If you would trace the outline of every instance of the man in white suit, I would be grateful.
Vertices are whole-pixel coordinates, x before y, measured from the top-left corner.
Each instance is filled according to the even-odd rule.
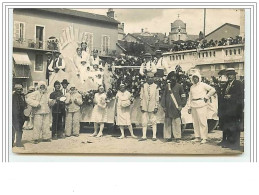
[[[158,111],[159,97],[159,91],[158,87],[154,82],[154,74],[152,73],[148,73],[147,76],[147,81],[143,86],[141,89],[140,96],[141,104],[140,108],[142,113],[142,118],[143,134],[142,138],[138,141],[143,141],[147,140],[146,134],[147,130],[148,122],[150,121],[152,125],[153,134],[152,141],[156,141],[157,140],[156,136],[157,128],[157,120],[156,115]]]

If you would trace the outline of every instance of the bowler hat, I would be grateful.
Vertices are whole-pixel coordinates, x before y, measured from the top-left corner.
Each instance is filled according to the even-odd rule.
[[[68,79],[64,79],[61,83],[62,84],[68,84],[70,83],[66,80]]]
[[[60,54],[62,53],[57,50],[54,50],[53,53],[55,54],[56,53]]]
[[[158,54],[162,54],[162,51],[160,50],[156,50],[155,53]]]
[[[149,53],[145,53],[144,56],[146,58],[151,58],[153,56]]]
[[[51,52],[47,52],[46,55],[52,55],[52,53]]]
[[[226,75],[234,75],[238,74],[235,70],[234,68],[227,68],[226,71]]]

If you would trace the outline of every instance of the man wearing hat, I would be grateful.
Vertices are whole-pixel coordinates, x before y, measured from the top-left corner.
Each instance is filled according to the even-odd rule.
[[[62,121],[65,108],[65,103],[64,101],[65,99],[61,90],[61,85],[59,81],[55,81],[54,84],[55,91],[50,94],[49,103],[52,109],[52,139],[63,138],[64,138],[63,134],[64,130],[63,121]]]
[[[12,147],[15,147],[14,142],[16,136],[16,147],[23,147],[23,144],[21,143],[23,131],[22,129],[25,121],[27,119],[25,115],[24,116],[24,111],[27,106],[26,102],[25,101],[25,97],[23,93],[22,94],[23,88],[21,84],[15,84],[14,88],[15,90],[15,91],[12,96]]]
[[[63,79],[62,83],[61,81],[62,89],[61,90],[64,97],[66,97],[67,93],[69,93],[69,91],[67,87],[68,87],[69,83],[67,80],[68,79]],[[66,119],[66,111],[64,108],[63,113],[62,119],[63,129],[65,129]]]
[[[230,148],[234,150],[239,150],[240,148],[240,124],[242,120],[243,114],[242,116],[243,111],[244,97],[244,91],[242,82],[238,80],[236,80],[236,73],[234,68],[228,68],[227,70],[226,68],[226,73],[228,80],[223,90],[223,97],[221,100],[220,105],[225,109],[220,112],[219,111],[220,124],[223,131],[223,139],[221,143],[219,144],[223,147],[227,147]]]
[[[65,61],[61,58],[59,57],[61,53],[58,51],[56,50],[52,53],[54,54],[54,58],[53,59],[50,63],[48,67],[49,73],[50,75],[49,82],[50,80],[49,84],[53,80],[55,76],[59,71],[60,70],[66,71],[65,70],[65,66],[66,68]]]
[[[48,68],[51,62],[52,62],[53,56],[51,52],[48,52],[46,53],[47,57],[47,66]],[[46,72],[46,77],[47,83],[49,86],[49,79],[50,73],[49,75],[49,70],[47,67]]]
[[[155,74],[157,72],[157,68],[155,64],[153,63],[151,59],[152,59],[152,55],[150,53],[146,53],[144,56],[145,62],[141,64],[140,70],[139,73],[143,76],[149,74],[147,73],[151,73]]]
[[[142,113],[142,118],[143,134],[142,138],[138,141],[144,141],[147,139],[146,135],[148,123],[150,121],[152,125],[153,134],[152,141],[156,141],[157,140],[156,136],[157,128],[157,121],[156,116],[158,111],[159,97],[159,91],[158,87],[154,82],[154,75],[152,72],[148,72],[150,73],[147,73],[147,83],[145,83],[141,89],[140,94],[140,98],[141,104],[140,108]]]
[[[171,82],[166,85],[165,90],[161,98],[161,106],[162,106],[165,113],[164,130],[164,139],[167,141],[171,140],[172,133],[175,140],[175,141],[179,141],[180,138],[181,140],[181,111],[184,106],[185,106],[186,102],[186,95],[184,92],[183,86],[178,83],[177,84],[177,80],[176,73],[172,71],[168,74],[167,79]]]

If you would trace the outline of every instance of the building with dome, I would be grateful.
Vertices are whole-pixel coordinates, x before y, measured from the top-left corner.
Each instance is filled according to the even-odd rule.
[[[189,35],[187,34],[186,25],[183,21],[179,19],[179,15],[178,14],[178,19],[171,23],[171,32],[169,32],[169,37],[168,35],[169,43],[169,44],[173,44],[174,41],[180,41],[194,40],[199,38],[199,36],[197,35]]]

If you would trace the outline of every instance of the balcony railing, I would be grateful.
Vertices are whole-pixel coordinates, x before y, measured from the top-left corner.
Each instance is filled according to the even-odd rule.
[[[189,50],[173,52],[168,52],[163,54],[163,56],[167,59],[169,63],[174,64],[183,64],[188,63],[196,65],[208,64],[213,63],[226,63],[239,62],[243,62],[244,60],[244,46],[243,44],[239,44],[237,45],[223,46],[210,48],[206,48],[201,50]]]
[[[14,39],[13,42],[13,47],[20,48],[29,49],[46,50],[51,50],[50,45],[48,45],[47,41],[36,41],[32,39]]]

